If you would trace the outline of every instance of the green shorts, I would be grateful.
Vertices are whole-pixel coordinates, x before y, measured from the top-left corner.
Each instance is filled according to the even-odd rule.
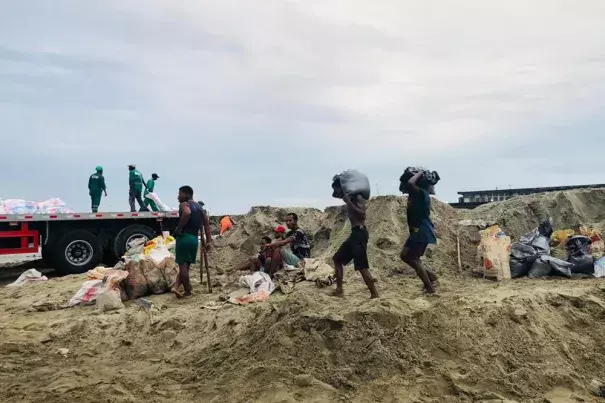
[[[187,233],[183,233],[176,238],[175,253],[175,260],[177,264],[192,264],[196,262],[198,251],[199,241],[197,236]]]
[[[296,267],[300,262],[302,260],[295,255],[294,254],[289,247],[285,246],[286,247],[282,247],[281,251],[282,257],[282,261],[287,264]]]

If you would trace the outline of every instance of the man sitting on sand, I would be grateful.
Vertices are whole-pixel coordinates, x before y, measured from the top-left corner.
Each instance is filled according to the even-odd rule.
[[[273,250],[270,267],[267,273],[271,276],[277,272],[284,263],[296,267],[300,265],[306,258],[311,258],[310,249],[310,244],[307,235],[298,225],[298,215],[295,213],[288,213],[286,217],[286,224],[289,230],[285,235],[284,239],[275,241],[265,246]],[[284,247],[290,245],[289,249]]]
[[[267,236],[261,237],[260,246],[260,251],[256,254],[252,256],[247,260],[234,267],[230,271],[244,271],[248,270],[255,271],[264,271],[267,263],[271,258],[266,247],[266,245],[272,242],[271,238]]]

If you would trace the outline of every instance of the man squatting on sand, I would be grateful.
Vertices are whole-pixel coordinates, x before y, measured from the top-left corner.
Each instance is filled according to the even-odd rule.
[[[434,194],[434,186],[422,179],[424,172],[419,172],[408,181],[406,188],[408,192],[407,219],[410,231],[410,235],[403,247],[401,253],[400,258],[415,270],[418,276],[423,281],[423,291],[428,294],[435,294],[435,289],[437,277],[432,271],[425,269],[421,263],[420,259],[424,254],[429,244],[436,244],[436,235],[434,226],[430,218],[431,202],[430,194]]]
[[[369,270],[369,263],[367,253],[367,247],[369,236],[365,223],[366,215],[366,203],[363,197],[359,194],[349,197],[340,188],[336,190],[342,198],[346,205],[349,219],[351,223],[352,232],[349,237],[341,246],[334,256],[333,259],[335,266],[337,287],[333,294],[337,296],[343,296],[343,278],[344,266],[353,260],[355,270],[359,271],[363,278],[370,292],[370,299],[378,298],[378,294],[375,286],[375,282]]]

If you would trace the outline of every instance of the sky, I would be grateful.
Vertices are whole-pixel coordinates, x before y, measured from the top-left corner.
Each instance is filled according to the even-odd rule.
[[[0,197],[36,200],[60,197],[73,209],[85,211],[90,207],[86,182],[98,164],[104,167],[109,196],[101,202],[101,211],[128,210],[128,164],[134,163],[146,177],[158,172],[157,193],[168,204],[175,205],[178,187],[188,183],[212,213],[244,213],[254,205],[323,207],[342,203],[331,197],[331,178],[345,169],[355,168],[370,176],[373,195],[398,194],[398,179],[408,165],[437,170],[442,178],[436,189],[439,200],[455,201],[460,190],[604,183],[603,154],[605,139],[605,3],[601,0],[566,1],[558,0],[306,0],[302,1],[186,0],[5,0],[0,15],[0,126],[3,148],[0,164]]]

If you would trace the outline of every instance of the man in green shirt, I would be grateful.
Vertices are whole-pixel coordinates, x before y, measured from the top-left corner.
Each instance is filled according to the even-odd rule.
[[[107,196],[106,187],[104,178],[103,173],[103,168],[100,166],[96,166],[96,173],[92,174],[89,178],[88,186],[89,192],[91,199],[91,204],[92,212],[94,213],[98,212],[103,191],[106,197]]]
[[[144,182],[143,175],[137,170],[135,165],[129,165],[129,196],[130,212],[136,212],[135,203],[135,198],[138,203],[140,208],[139,211],[149,211],[142,199],[142,195],[143,187],[145,186]]]
[[[159,209],[154,200],[151,199],[146,197],[148,193],[154,192],[155,185],[155,181],[160,178],[159,177],[156,173],[153,173],[151,177],[152,178],[148,180],[146,185],[146,189],[144,193],[144,200],[146,207],[151,208],[152,211],[159,211]]]

